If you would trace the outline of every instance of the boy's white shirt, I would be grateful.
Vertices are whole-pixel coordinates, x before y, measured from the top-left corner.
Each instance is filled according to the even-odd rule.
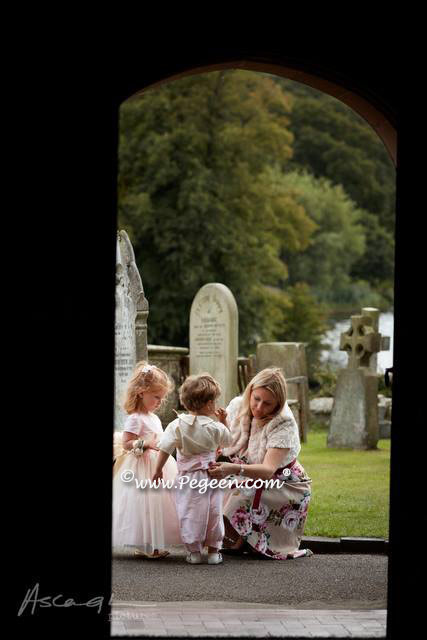
[[[159,449],[171,455],[176,448],[184,456],[192,455],[214,451],[219,447],[225,447],[230,445],[232,440],[230,432],[227,427],[207,416],[200,415],[196,416],[191,414],[182,414],[169,424],[166,428],[158,444]]]

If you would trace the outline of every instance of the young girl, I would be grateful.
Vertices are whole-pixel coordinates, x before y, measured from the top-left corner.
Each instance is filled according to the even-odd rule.
[[[182,414],[168,425],[159,443],[159,452],[153,480],[162,478],[162,470],[167,463],[170,454],[177,448],[177,461],[179,473],[175,482],[177,488],[174,493],[182,540],[188,551],[186,561],[192,564],[202,563],[201,553],[204,546],[208,545],[208,564],[218,564],[222,562],[222,555],[217,551],[221,548],[224,535],[224,527],[222,511],[223,490],[204,485],[210,480],[206,470],[215,460],[217,448],[231,444],[231,437],[227,427],[217,422],[215,417],[225,421],[225,412],[221,409],[215,410],[215,402],[221,392],[219,384],[208,373],[195,376],[188,376],[180,390],[180,399],[183,406],[188,410],[190,414]]]
[[[120,444],[115,441],[115,450],[118,454],[113,467],[113,522],[112,529],[113,547],[136,546],[135,555],[155,559],[167,556],[169,552],[165,550],[165,546],[173,544],[182,544],[180,537],[175,504],[170,490],[162,488],[149,488],[148,483],[154,472],[158,455],[157,442],[163,431],[160,419],[153,413],[172,389],[173,385],[166,373],[159,368],[141,361],[137,364],[133,375],[128,384],[124,408],[129,415],[125,422]],[[165,480],[173,481],[177,474],[177,466],[174,459],[170,458],[165,466]],[[147,486],[141,485],[145,481]]]

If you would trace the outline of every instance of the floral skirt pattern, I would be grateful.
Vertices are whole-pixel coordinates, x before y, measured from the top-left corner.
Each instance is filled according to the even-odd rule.
[[[299,549],[311,496],[311,480],[300,463],[296,460],[289,469],[291,474],[287,476],[275,474],[272,479],[282,481],[282,487],[267,488],[262,491],[258,506],[254,505],[254,501],[256,494],[256,488],[244,488],[232,489],[226,493],[224,504],[224,515],[238,534],[254,549],[260,553],[273,559],[283,560],[312,555],[311,549]]]

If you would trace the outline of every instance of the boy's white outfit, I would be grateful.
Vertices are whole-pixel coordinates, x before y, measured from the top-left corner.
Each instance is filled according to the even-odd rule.
[[[219,549],[222,545],[224,529],[222,505],[223,501],[223,490],[207,485],[212,479],[207,471],[210,463],[215,462],[217,448],[230,446],[232,439],[227,427],[207,416],[201,415],[182,414],[167,426],[158,445],[159,449],[171,455],[176,448],[178,472],[175,482],[176,487],[175,500],[182,541],[190,553],[200,553],[205,545]]]

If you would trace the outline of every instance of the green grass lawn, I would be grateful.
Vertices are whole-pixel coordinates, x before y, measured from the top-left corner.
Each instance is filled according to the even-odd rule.
[[[390,440],[379,440],[377,450],[362,451],[345,449],[331,449],[326,446],[327,429],[313,426],[308,434],[307,443],[303,442],[299,460],[312,480],[312,497],[305,528],[304,535],[334,537],[351,536],[388,538],[390,463]]]

